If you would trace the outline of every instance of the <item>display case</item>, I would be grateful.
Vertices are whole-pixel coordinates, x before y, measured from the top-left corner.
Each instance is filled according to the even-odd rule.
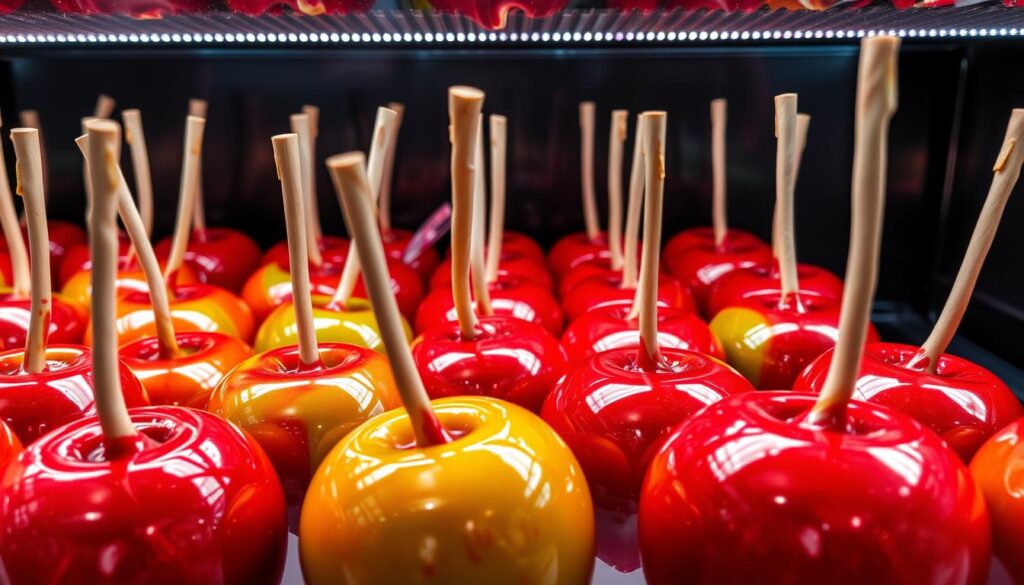
[[[398,147],[392,209],[396,226],[414,229],[450,195],[445,88],[462,83],[486,89],[486,111],[509,117],[508,227],[536,236],[544,246],[581,227],[578,102],[591,99],[597,103],[598,193],[604,193],[603,153],[607,152],[607,121],[612,109],[665,109],[669,120],[666,168],[665,234],[708,223],[711,203],[709,100],[724,96],[730,103],[728,156],[731,223],[767,239],[770,235],[775,173],[772,95],[793,90],[813,120],[797,189],[796,214],[801,259],[842,274],[847,256],[858,43],[862,37],[889,33],[904,39],[899,66],[900,107],[892,123],[881,275],[873,319],[883,338],[916,344],[923,340],[948,293],[982,205],[1009,111],[1024,104],[1024,10],[992,3],[900,9],[887,4],[839,5],[820,11],[765,6],[736,11],[674,6],[629,12],[605,7],[532,5],[506,14],[491,6],[455,13],[395,6],[312,7],[304,3],[253,16],[268,7],[161,5],[61,5],[60,10],[30,2],[0,17],[0,107],[6,127],[14,127],[18,110],[38,110],[49,154],[51,218],[81,222],[86,209],[79,152],[72,142],[100,92],[115,97],[118,108],[139,107],[145,114],[155,190],[155,239],[169,234],[175,221],[183,120],[189,98],[209,100],[203,180],[209,223],[240,228],[266,246],[283,239],[282,203],[268,136],[288,130],[288,115],[307,102],[322,108],[318,149],[325,155],[368,147],[377,106],[395,100],[407,106]],[[1024,246],[1024,199],[1012,197],[952,352],[990,368],[1024,399],[1024,348],[1014,331],[1024,331],[1024,280],[1019,274]],[[600,560],[594,584],[644,582],[629,551]],[[325,168],[317,166],[317,181],[325,233],[344,234],[343,221]],[[302,582],[293,546],[284,582]]]

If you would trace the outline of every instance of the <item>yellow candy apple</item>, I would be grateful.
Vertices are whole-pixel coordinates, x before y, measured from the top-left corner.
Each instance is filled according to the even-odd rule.
[[[369,302],[364,299],[350,298],[342,308],[334,306],[330,297],[317,295],[313,297],[313,318],[316,335],[318,342],[336,342],[365,347],[383,353],[385,349],[376,319]],[[289,302],[275,308],[259,328],[254,345],[257,352],[298,344],[298,331],[294,305]],[[411,341],[411,330],[403,318],[403,324],[407,341]]]

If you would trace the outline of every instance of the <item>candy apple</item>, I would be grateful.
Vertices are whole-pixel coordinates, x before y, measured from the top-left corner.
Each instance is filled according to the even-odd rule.
[[[19,439],[7,425],[0,421],[0,470],[10,462],[23,450],[23,446]]]
[[[1020,463],[1022,455],[1022,427],[1024,420],[1018,419],[990,437],[976,453],[970,464],[971,474],[984,496],[991,519],[994,554],[1004,563],[1015,582],[1024,581],[1024,557],[1020,554],[1024,549],[1024,542],[1019,531],[1020,521],[1024,516],[1024,508],[1022,508]]]
[[[49,253],[51,268],[59,274],[64,259],[72,248],[86,245],[86,235],[84,230],[77,224],[65,221],[48,219]],[[0,273],[6,277],[5,282],[10,282],[11,271],[9,258],[4,260],[0,254]],[[0,251],[10,253],[5,240],[0,240]],[[27,230],[23,227],[22,232],[23,238],[27,240]]]
[[[596,309],[585,314],[570,323],[560,340],[570,364],[577,365],[590,355],[614,349],[637,347],[640,343],[638,316],[631,316],[632,307],[625,304]],[[694,313],[679,309],[659,306],[657,311],[658,343],[661,348],[679,349],[702,353],[718,360],[725,361],[725,354],[721,343],[711,331],[707,323]]]
[[[401,229],[392,229],[382,234],[387,258],[405,262],[406,251],[414,235],[412,231]],[[428,246],[420,250],[418,254],[407,263],[409,267],[416,271],[425,284],[437,270],[441,260],[437,249],[432,246]]]
[[[732,271],[716,281],[710,292],[707,312],[712,318],[722,310],[730,306],[743,304],[746,299],[763,297],[767,295],[781,293],[780,271],[774,262],[770,265],[763,265]],[[797,273],[801,296],[839,301],[842,295],[843,287],[842,280],[824,268],[807,264],[797,263]]]
[[[70,247],[65,255],[64,259],[57,269],[57,282],[62,289],[80,272],[89,270],[91,266],[89,245],[79,244]],[[118,267],[127,267],[130,263],[130,242],[126,234],[119,234],[118,245]],[[88,282],[88,276],[84,278]]]
[[[258,267],[260,255],[259,247],[250,237],[240,231],[225,227],[208,227],[204,231],[194,230],[183,260],[198,276],[201,281],[232,291],[239,291],[248,277]],[[156,245],[157,257],[166,258],[170,252],[171,239],[167,238]]]
[[[324,262],[330,265],[339,266],[343,265],[348,254],[350,244],[348,239],[342,236],[324,235],[318,239],[318,248]],[[274,263],[284,266],[288,266],[288,250],[286,241],[282,241],[270,247],[262,256],[259,261],[259,266],[265,266]]]
[[[659,440],[677,424],[706,406],[734,393],[753,390],[749,383],[727,366],[706,355],[661,346],[659,339],[657,298],[659,253],[664,178],[658,171],[665,142],[666,115],[662,112],[648,112],[641,116],[641,139],[649,156],[646,161],[647,204],[644,253],[641,268],[641,288],[637,342],[632,348],[608,350],[591,355],[571,369],[543,404],[542,417],[565,439],[580,461],[598,504],[603,507],[627,511],[635,505],[644,473]]]
[[[589,312],[600,308],[621,305],[631,305],[636,294],[636,287],[623,287],[622,275],[609,275],[605,276],[596,276],[585,279],[572,288],[562,300],[562,306],[568,319],[572,321]],[[661,306],[680,309],[686,312],[695,312],[697,307],[687,288],[673,277],[658,274],[657,278],[658,282],[658,302]]]
[[[300,553],[305,580],[313,585],[325,583],[399,583],[425,579],[453,583],[543,582],[557,585],[589,582],[593,565],[594,542],[592,505],[581,470],[565,444],[534,415],[510,403],[479,397],[447,398],[431,405],[404,341],[399,312],[388,287],[382,245],[372,209],[362,154],[354,153],[328,159],[344,201],[346,221],[357,242],[371,297],[392,362],[404,408],[379,416],[355,430],[332,450],[310,484],[300,520]],[[468,162],[469,157],[459,151],[474,135],[464,130],[466,118],[477,119],[482,91],[452,89],[453,124],[456,162]],[[398,562],[387,551],[397,547],[422,551]],[[477,99],[475,110],[462,107],[460,91]],[[466,180],[471,170],[467,166],[452,166]],[[370,510],[359,519],[347,512],[354,509]],[[455,189],[465,189],[470,181],[464,180]]]
[[[380,353],[361,347],[338,343],[318,344],[314,330],[306,253],[305,220],[301,190],[297,134],[286,134],[273,137],[275,156],[281,176],[291,260],[299,344],[261,353],[241,363],[223,379],[210,398],[208,410],[234,423],[255,437],[267,452],[284,486],[290,504],[300,503],[310,478],[332,447],[348,433],[365,421],[399,405],[387,359]]]
[[[863,41],[858,88],[853,190],[853,221],[840,336],[828,383],[820,395],[788,392],[747,393],[722,400],[681,424],[663,443],[646,476],[639,506],[639,535],[645,579],[653,585],[684,582],[835,583],[884,583],[933,582],[984,583],[991,550],[985,506],[964,465],[939,437],[908,417],[879,406],[851,400],[868,325],[876,280],[884,197],[888,123],[895,106],[897,37],[873,37]],[[790,131],[795,110],[780,104],[778,166],[791,165]]]
[[[554,280],[543,260],[539,261],[520,252],[501,250],[495,278],[499,279],[510,278],[514,281],[519,280],[529,281],[549,291],[554,290]],[[430,291],[450,289],[451,285],[451,257],[440,263],[430,279],[428,287]]]
[[[549,333],[548,337],[561,334],[565,319],[562,309],[549,291],[539,284],[516,276],[506,276],[488,284],[492,312],[496,316],[526,321],[541,326]],[[433,327],[443,327],[458,320],[455,302],[450,289],[437,289],[428,294],[420,304],[416,312],[415,330],[422,333]]]
[[[1024,151],[1015,146],[1024,140],[1024,108],[1013,111],[994,171],[993,182],[956,280],[942,312],[931,333],[920,348],[896,344],[868,344],[857,379],[856,398],[885,406],[911,416],[944,438],[968,462],[980,446],[994,433],[1024,414],[1019,401],[1007,385],[986,369],[969,361],[945,353],[965,312],[985,258],[994,238],[1002,212],[1019,176],[1024,157]],[[822,356],[802,374],[797,387],[813,391],[823,387],[823,374],[833,357],[827,354]]]
[[[276,583],[281,579],[286,541],[286,522],[283,494],[267,458],[250,437],[228,423],[202,411],[171,407],[127,408],[122,396],[113,321],[115,299],[116,245],[114,168],[120,141],[118,127],[111,121],[88,124],[93,198],[90,237],[95,257],[93,311],[100,331],[94,361],[97,415],[65,425],[40,438],[5,468],[0,484],[4,497],[0,503],[0,556],[6,579],[15,582],[43,582],[197,584],[201,583],[248,584]]]
[[[50,343],[67,344],[81,344],[89,317],[78,303],[65,300],[58,296],[51,296],[48,330],[48,339]],[[31,313],[31,302],[29,298],[19,298],[13,293],[0,293],[0,349],[23,347],[26,341],[28,325]]]
[[[668,240],[662,251],[663,260],[663,266],[666,270],[675,258],[694,248],[716,250],[715,229],[709,225],[685,229]],[[765,246],[764,242],[756,235],[748,231],[737,228],[727,227],[722,236],[722,250],[758,248]]]
[[[315,296],[313,300],[313,310],[314,326],[318,341],[343,343],[360,346],[383,352],[384,348],[376,319],[368,302],[359,298],[350,298],[343,306],[338,306],[329,297]],[[258,353],[281,347],[296,344],[298,337],[295,310],[293,303],[287,303],[274,309],[264,321],[257,332],[254,347]],[[408,323],[403,320],[407,341],[411,341],[412,333]]]
[[[119,297],[130,292],[146,294],[149,289],[143,272],[134,259],[128,264],[124,264],[119,268],[116,279],[117,293]],[[71,277],[61,289],[61,296],[66,298],[82,308],[88,309],[90,303],[91,287],[91,270],[80,270]],[[190,285],[199,284],[199,278],[188,265],[184,265],[176,272],[176,285]]]
[[[669,273],[689,289],[704,315],[708,315],[711,288],[718,279],[734,270],[762,265],[771,261],[771,248],[759,240],[753,241],[738,238],[734,241],[730,239],[724,240],[720,247],[712,244],[695,245],[684,250],[673,257],[665,259]]]

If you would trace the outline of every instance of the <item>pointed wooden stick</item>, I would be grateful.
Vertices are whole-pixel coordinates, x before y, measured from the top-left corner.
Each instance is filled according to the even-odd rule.
[[[101,93],[98,97],[94,110],[93,118],[100,119],[109,119],[114,111],[116,104],[116,100],[109,96]]]
[[[486,266],[486,281],[491,284],[497,280],[500,264],[504,230],[506,195],[507,120],[505,116],[497,115],[491,115],[489,119],[490,123],[491,170],[491,203]]]
[[[392,292],[385,254],[364,165],[365,159],[361,152],[332,156],[327,162],[343,208],[348,230],[357,246],[363,267],[365,284],[389,359],[401,399],[409,415],[417,445],[422,448],[447,442],[448,438],[430,405],[428,396],[417,370],[405,337],[402,319]]]
[[[658,341],[657,315],[658,311],[658,285],[665,172],[664,160],[667,117],[666,112],[646,112],[641,115],[645,176],[644,236],[639,287],[639,328],[641,345],[638,364],[641,369],[654,370],[660,362],[661,356]]]
[[[29,257],[14,204],[4,155],[0,148],[0,223],[7,244],[12,266],[13,280],[11,293],[14,298],[19,299],[29,298],[31,293],[31,279],[29,263]]]
[[[319,353],[313,317],[305,232],[307,216],[303,210],[304,198],[302,186],[300,151],[300,141],[296,133],[273,136],[272,141],[278,178],[281,182],[284,204],[293,302],[296,318],[296,324],[300,362],[306,367],[319,363]]]
[[[594,183],[594,149],[595,127],[595,104],[591,101],[580,102],[579,109],[581,136],[581,182],[584,210],[584,216],[587,238],[592,242],[598,241],[600,236],[600,230]]]
[[[205,237],[207,226],[205,219],[205,207],[202,174],[202,162],[201,155],[197,165],[197,172],[196,201],[193,213],[193,228],[199,233],[201,237]],[[189,115],[201,118],[206,120],[208,111],[208,101],[194,98],[189,100]]]
[[[485,95],[480,89],[464,86],[452,86],[448,93],[448,104],[450,123],[452,193],[453,205],[451,229],[452,264],[452,287],[454,303],[462,337],[473,340],[477,335],[477,317],[474,311],[470,289],[470,244],[473,221],[475,150],[478,132],[479,119]]]
[[[876,284],[885,197],[889,122],[897,106],[897,78],[896,71],[900,40],[895,37],[869,37],[862,40],[858,75],[855,142],[852,187],[853,209],[850,247],[840,319],[839,333],[829,371],[818,399],[808,416],[808,423],[838,430],[845,429],[847,405],[854,391],[862,357]]]
[[[924,361],[926,370],[934,374],[940,358],[952,340],[965,313],[985,259],[994,239],[1002,214],[1011,193],[1019,178],[1024,157],[1024,109],[1013,109],[1003,143],[993,169],[994,174],[991,186],[957,276],[945,305],[929,336],[922,346],[917,358]]]
[[[712,100],[710,108],[712,128],[712,157],[713,185],[712,208],[713,231],[716,250],[723,246],[728,231],[727,210],[726,132],[727,122],[727,100],[723,98]]]
[[[305,215],[306,232],[306,242],[309,261],[313,266],[321,266],[323,262],[319,246],[322,237],[319,225],[319,213],[315,210],[316,202],[314,166],[315,162],[313,153],[314,143],[313,132],[308,114],[295,114],[290,116],[291,131],[297,135],[299,140],[301,173]]]
[[[36,129],[38,132],[42,161],[43,177],[43,188],[45,197],[44,202],[48,201],[50,191],[49,170],[48,160],[45,137],[41,125],[40,118],[38,111],[31,109],[23,110],[19,113],[20,123],[22,127]]]
[[[120,166],[116,165],[118,189],[118,213],[135,250],[146,281],[155,318],[154,322],[159,349],[160,357],[164,359],[171,359],[181,355],[181,351],[176,339],[171,310],[169,303],[167,287],[162,277],[159,264],[145,228],[143,220],[126,182]],[[82,135],[75,140],[88,166],[89,163],[89,135]]]
[[[608,238],[611,268],[615,270],[622,270],[623,262],[622,235],[622,172],[624,144],[627,136],[628,120],[628,110],[614,110],[612,114],[609,142],[608,179],[609,213],[608,226]]]
[[[194,116],[188,116],[186,126],[178,210],[175,231],[170,252],[164,272],[164,278],[170,285],[183,262],[191,233],[191,222],[196,204],[199,179],[199,162],[201,158],[202,143],[205,125],[205,119]]]
[[[395,135],[394,126],[397,122],[397,112],[386,107],[378,107],[370,150],[368,178],[374,199],[380,191],[380,186],[383,179],[386,159],[386,153],[390,145],[390,141]],[[340,278],[330,305],[340,309],[346,306],[356,286],[361,270],[359,256],[353,242],[349,248]]]
[[[118,266],[118,237],[115,219],[117,190],[119,178],[115,166],[120,157],[120,130],[117,124],[108,120],[95,120],[87,124],[89,143],[89,165],[93,196],[91,207],[89,232],[92,269],[91,295],[93,327],[93,367],[96,409],[107,445],[108,457],[112,455],[112,448],[137,434],[129,415],[122,393],[118,357],[116,318],[116,277]]]
[[[628,203],[624,234],[624,242],[623,247],[624,253],[621,285],[622,289],[636,289],[638,281],[638,268],[637,264],[641,213],[643,201],[645,181],[645,173],[643,165],[643,138],[641,132],[642,128],[640,124],[641,116],[639,113],[636,122],[636,131],[630,175]],[[636,318],[638,307],[635,301],[630,318]]]
[[[797,94],[789,93],[775,96],[777,149],[776,158],[776,192],[779,223],[779,263],[781,290],[780,304],[788,303],[791,297],[798,294],[799,288],[796,258],[796,247],[794,223],[794,195],[795,179],[794,168],[796,160],[797,106]]]
[[[475,152],[473,206],[473,224],[471,232],[470,253],[471,276],[472,286],[477,312],[483,316],[490,316],[494,313],[487,284],[486,275],[484,243],[486,226],[486,164],[483,145],[484,140],[482,114],[477,125],[478,131]]]
[[[31,310],[27,333],[23,367],[27,373],[39,373],[46,368],[46,343],[49,330],[52,304],[49,256],[49,245],[43,177],[42,157],[38,131],[30,128],[16,128],[11,132],[16,158],[17,193],[24,198],[32,262],[31,279]]]
[[[152,233],[154,209],[153,191],[150,164],[141,117],[141,113],[137,108],[122,111],[125,133],[125,140],[130,149],[133,171],[138,199],[138,210],[148,239]],[[197,195],[197,208],[202,207],[198,203],[198,192]]]
[[[391,219],[391,195],[398,135],[403,121],[405,105],[398,102],[389,102],[386,107],[396,112],[397,116],[389,143],[389,148],[386,156],[378,204],[378,212],[381,229],[384,234],[389,234],[392,228]]]

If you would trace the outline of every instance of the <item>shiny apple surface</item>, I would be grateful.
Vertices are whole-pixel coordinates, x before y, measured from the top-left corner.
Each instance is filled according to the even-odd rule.
[[[1024,415],[1024,409],[1009,387],[990,371],[964,359],[945,353],[939,358],[935,375],[926,371],[923,363],[914,363],[920,348],[908,345],[892,343],[869,343],[865,347],[857,382],[856,399],[884,406],[914,418],[947,441],[965,462],[970,462],[977,449],[996,432]],[[823,384],[832,356],[830,351],[822,355],[804,370],[794,385],[795,390],[818,392]]]
[[[554,279],[543,260],[539,261],[534,258],[526,256],[519,252],[503,251],[500,258],[497,275],[499,279],[511,277],[530,281],[550,291],[554,291]],[[439,265],[431,277],[429,287],[431,291],[441,289],[451,289],[451,259],[447,258]]]
[[[664,437],[678,424],[703,408],[728,396],[753,390],[749,382],[726,365],[705,355],[676,349],[663,349],[663,361],[654,369],[643,369],[638,364],[638,348],[611,350],[592,355],[570,371],[557,385],[545,402],[540,415],[570,446],[583,468],[597,504],[607,509],[628,509],[639,496],[641,484],[649,464]]]
[[[376,418],[356,429],[333,449],[315,475],[302,511],[299,540],[304,578],[311,584],[456,583],[581,585],[589,582],[594,560],[594,516],[586,482],[571,452],[555,433],[530,412],[507,402],[476,397],[437,399],[432,405],[442,425],[455,437],[451,442],[425,448],[416,447],[407,413],[401,408]]]
[[[261,254],[260,249],[252,238],[240,231],[225,227],[210,227],[203,230],[194,230],[184,256],[184,262],[189,265],[203,282],[233,291],[239,291],[247,278],[258,267]],[[158,257],[163,259],[168,256],[173,241],[169,237],[156,244],[155,251]]]
[[[567,318],[571,321],[589,312],[606,307],[622,305],[632,305],[636,295],[636,287],[623,288],[621,274],[609,274],[602,276],[592,276],[577,283],[562,299],[562,305]],[[681,282],[669,275],[658,275],[658,306],[677,308],[687,312],[695,312],[697,307],[691,294]]]
[[[583,232],[575,232],[561,238],[552,246],[547,257],[548,265],[556,279],[560,280],[569,270],[582,263],[601,257],[610,257],[606,234],[602,232],[596,239],[592,240]]]
[[[770,247],[755,239],[737,238],[735,242],[729,240],[720,248],[716,247],[713,242],[689,246],[671,255],[665,254],[663,264],[671,275],[687,286],[695,299],[703,315],[708,316],[711,289],[717,280],[726,274],[735,270],[754,267],[772,262],[772,253]]]
[[[339,267],[344,264],[351,242],[345,237],[329,235],[323,235],[318,241],[318,247],[324,262]],[[259,262],[260,266],[273,263],[277,263],[286,268],[289,266],[289,257],[287,241],[280,241],[275,244],[265,251]]]
[[[51,299],[47,342],[59,344],[81,344],[88,321],[87,311],[75,302],[63,298],[59,295],[53,295]],[[17,299],[7,292],[0,294],[0,350],[9,349],[24,348],[31,314],[31,298]]]
[[[91,310],[91,270],[81,270],[73,275],[61,289],[61,295],[82,307],[88,312]],[[118,271],[115,285],[118,298],[130,292],[148,294],[149,288],[143,271],[133,264],[131,267],[121,267]],[[188,265],[183,265],[176,275],[176,285],[200,284],[199,278]]]
[[[711,330],[722,343],[729,363],[760,389],[789,389],[807,365],[834,346],[839,333],[840,300],[805,295],[796,300],[792,298],[782,302],[778,294],[769,293],[764,295],[749,297],[740,304],[721,310],[710,323]],[[878,335],[873,326],[869,326],[867,338],[869,342],[879,341]]]
[[[570,323],[560,340],[570,364],[578,364],[591,355],[607,350],[640,347],[639,320],[628,318],[632,307],[625,305],[617,305],[594,310],[586,313]],[[657,319],[659,347],[695,351],[725,361],[725,354],[721,344],[704,321],[696,314],[676,308],[658,307]]]
[[[64,257],[59,266],[51,265],[51,270],[57,276],[56,281],[62,289],[73,276],[80,271],[87,271],[91,269],[90,249],[87,241],[83,240],[67,249]],[[118,235],[118,267],[123,267],[126,262],[131,243],[126,235],[121,231]]]
[[[970,464],[971,474],[984,495],[991,520],[994,553],[1004,564],[1016,583],[1024,583],[1024,536],[1020,529],[1024,520],[1024,443],[1024,419],[1018,419],[1000,430],[989,438],[976,453]]]
[[[732,271],[719,278],[712,287],[709,297],[707,314],[712,317],[722,310],[730,306],[741,304],[748,299],[781,293],[781,283],[777,265],[774,261],[771,265],[764,265]],[[843,283],[839,277],[820,267],[806,264],[797,264],[799,294],[803,296],[832,299],[838,302],[842,299]]]
[[[670,238],[663,248],[661,256],[663,265],[667,268],[669,261],[688,249],[696,247],[714,247],[715,242],[714,229],[710,226],[702,226],[683,230]],[[757,247],[757,244],[766,245],[761,239],[749,231],[730,227],[726,232],[722,247],[725,249]]]
[[[495,316],[479,318],[479,335],[470,340],[463,336],[457,322],[450,322],[430,328],[415,339],[411,347],[414,361],[429,395],[433,398],[467,395],[487,396],[508,401],[537,412],[554,385],[564,373],[567,365],[564,352],[557,340],[546,330],[538,325],[517,319]]]
[[[386,257],[405,263],[404,256],[414,233],[408,230],[398,229],[392,229],[386,233],[382,233],[382,240]],[[435,247],[427,246],[406,264],[418,274],[422,282],[427,283],[435,272],[441,261],[440,255]]]
[[[324,343],[319,346],[320,362],[310,366],[303,366],[299,360],[298,347],[290,346],[255,355],[240,364],[223,379],[211,396],[207,409],[237,425],[254,437],[268,454],[283,484],[290,505],[300,503],[313,473],[336,443],[362,423],[401,404],[387,359],[381,354],[361,347],[337,343]]]
[[[236,337],[214,332],[176,332],[175,337],[182,354],[176,357],[162,357],[158,341],[155,337],[142,338],[121,346],[119,352],[122,361],[142,383],[153,405],[187,406],[201,409],[205,408],[214,389],[233,368],[253,354],[253,349]]]
[[[369,302],[365,299],[351,298],[343,307],[335,306],[329,297],[315,296],[313,300],[313,322],[317,340],[321,342],[334,342],[362,346],[382,353],[386,352],[375,315]],[[259,328],[254,345],[257,352],[261,352],[298,343],[298,330],[293,303],[289,302],[278,307],[271,313]],[[408,324],[402,319],[407,341],[411,341],[412,334]]]
[[[981,496],[964,465],[939,437],[908,417],[879,406],[855,401],[848,406],[848,427],[840,432],[807,424],[805,417],[817,396],[790,392],[758,392],[730,397],[711,406],[674,429],[650,465],[640,502],[639,535],[645,577],[651,585],[686,583],[780,583],[879,584],[933,583],[984,584],[990,558],[988,518]]]
[[[39,439],[8,465],[0,479],[0,554],[6,577],[14,583],[121,584],[194,584],[255,585],[279,583],[283,569],[287,529],[283,494],[269,460],[253,439],[219,418],[199,410],[169,407],[147,407],[129,410],[140,436],[125,445],[125,453],[113,457],[107,451],[98,419],[91,417],[66,425]]]
[[[548,290],[532,282],[518,277],[502,277],[488,285],[494,316],[517,319],[542,326],[552,335],[560,335],[563,329],[565,318],[561,307]],[[427,295],[417,309],[413,328],[420,333],[458,320],[451,289],[437,289]]]
[[[24,444],[28,445],[47,432],[66,423],[95,413],[94,384],[91,349],[74,345],[49,345],[46,351],[46,370],[32,374],[23,371],[24,349],[14,349],[0,353],[0,420],[6,423]],[[120,365],[120,380],[123,394],[128,407],[147,406],[150,402],[144,387],[122,361]]]

